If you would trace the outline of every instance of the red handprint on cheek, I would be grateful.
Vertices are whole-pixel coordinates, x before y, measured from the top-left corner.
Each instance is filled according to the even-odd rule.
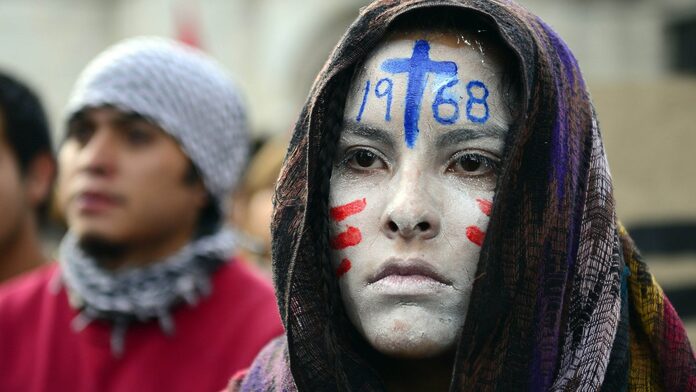
[[[357,245],[362,241],[362,236],[359,229],[349,225],[346,230],[338,234],[330,240],[330,244],[331,248],[338,250]],[[366,198],[362,198],[343,205],[331,208],[329,214],[332,220],[339,222],[351,216],[361,212],[366,208]],[[352,264],[350,260],[346,258],[341,261],[336,271],[337,278],[339,278],[346,274],[350,269]]]
[[[478,246],[481,246],[485,238],[486,233],[477,226],[469,226],[466,230],[466,236],[470,241]],[[490,216],[492,208],[492,202],[488,200],[480,199],[476,200],[480,210],[487,216]]]
[[[366,200],[365,198],[359,199],[344,205],[335,207],[330,209],[330,213],[331,219],[337,222],[341,221],[352,215],[356,214],[363,211],[366,205]]]
[[[481,246],[485,237],[485,232],[482,231],[479,227],[475,226],[469,226],[466,230],[466,234],[468,239],[473,243],[479,246]]]
[[[481,199],[476,199],[477,202],[481,211],[487,216],[490,216],[492,208],[492,202],[487,200]]]
[[[357,227],[349,226],[346,231],[340,233],[335,237],[331,241],[330,246],[334,249],[338,250],[357,245],[361,242],[362,238],[360,230]]]
[[[346,273],[350,270],[351,266],[352,266],[350,260],[346,258],[347,259],[343,259],[336,270],[336,275],[339,279],[340,278]]]

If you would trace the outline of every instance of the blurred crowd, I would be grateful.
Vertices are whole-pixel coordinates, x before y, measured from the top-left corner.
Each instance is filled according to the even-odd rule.
[[[40,98],[27,82],[9,73],[1,73],[0,78],[1,89],[0,130],[0,182],[0,201],[6,214],[0,223],[0,257],[3,261],[0,265],[0,281],[7,280],[51,261],[57,251],[57,242],[69,228],[65,216],[64,206],[58,203],[54,189],[57,172],[57,162],[52,135]],[[229,206],[225,216],[226,222],[236,231],[239,252],[244,262],[251,263],[264,274],[271,276],[270,256],[271,242],[270,227],[274,186],[286,152],[289,135],[283,133],[273,136],[260,136],[250,141],[250,158],[236,188],[231,191],[226,202]]]
[[[215,390],[223,388],[230,376],[248,366],[261,347],[283,331],[270,278],[270,228],[273,190],[287,146],[287,137],[250,142],[246,108],[239,88],[215,60],[194,47],[165,38],[132,38],[109,48],[88,64],[66,101],[66,117],[57,134],[55,150],[40,98],[25,82],[8,73],[0,74],[0,311],[0,357],[14,360],[0,364],[0,390],[44,390],[52,382],[62,390],[100,390],[103,384],[114,390]],[[187,369],[200,371],[205,377],[174,376],[187,358],[197,357]],[[35,353],[47,360],[37,365]]]

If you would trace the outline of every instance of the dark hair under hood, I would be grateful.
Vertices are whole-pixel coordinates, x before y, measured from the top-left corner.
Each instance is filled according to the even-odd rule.
[[[696,365],[690,344],[678,316],[647,269],[628,234],[616,220],[611,180],[594,111],[576,60],[561,39],[539,18],[512,2],[499,0],[384,0],[365,7],[335,49],[316,80],[296,127],[276,190],[273,223],[273,262],[276,290],[286,335],[264,349],[244,379],[232,380],[231,390],[384,390],[383,382],[368,364],[360,341],[346,319],[329,259],[327,207],[333,154],[340,129],[347,89],[355,67],[369,54],[400,15],[434,7],[452,7],[485,19],[518,60],[522,98],[521,113],[508,135],[488,231],[481,253],[469,308],[457,350],[450,390],[492,391],[529,390],[597,391],[654,390],[696,390]]]

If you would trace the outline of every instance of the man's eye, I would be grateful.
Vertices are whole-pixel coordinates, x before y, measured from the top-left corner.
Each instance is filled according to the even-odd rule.
[[[379,169],[385,167],[385,165],[381,158],[375,153],[369,150],[365,149],[358,149],[349,154],[346,160],[347,165],[354,169],[360,170],[369,169]]]
[[[454,162],[450,165],[449,170],[454,172],[469,176],[483,176],[493,174],[497,171],[498,165],[497,161],[481,154],[471,153],[463,154],[456,158]]]
[[[132,144],[144,144],[150,141],[151,137],[150,133],[140,129],[134,128],[127,131],[127,135],[128,141]]]
[[[77,141],[80,145],[84,145],[88,143],[90,139],[94,132],[94,128],[93,127],[81,124],[79,124],[71,127],[69,131],[68,138],[71,138]]]

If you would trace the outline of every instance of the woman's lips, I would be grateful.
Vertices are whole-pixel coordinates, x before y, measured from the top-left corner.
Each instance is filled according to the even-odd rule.
[[[447,285],[451,285],[451,282],[438,273],[434,267],[424,260],[420,259],[399,259],[393,258],[388,260],[384,264],[368,281],[367,285],[386,293],[404,295],[412,295],[423,294],[437,290]]]
[[[419,276],[425,278],[431,279],[444,284],[452,284],[450,282],[439,274],[434,267],[424,260],[416,258],[403,259],[393,258],[389,258],[382,266],[369,280],[367,284],[371,284],[388,277],[398,276],[407,277],[415,277]]]

